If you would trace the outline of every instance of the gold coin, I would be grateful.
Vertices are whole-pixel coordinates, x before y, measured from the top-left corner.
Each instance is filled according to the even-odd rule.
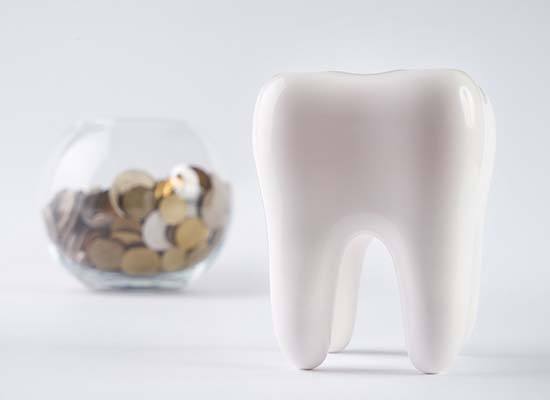
[[[153,210],[155,206],[154,194],[152,190],[141,186],[137,186],[129,190],[121,196],[120,206],[124,213],[131,218],[139,221],[149,214],[149,212]]]
[[[161,200],[159,207],[159,211],[162,218],[167,224],[171,225],[175,225],[183,221],[186,215],[187,205],[184,199],[176,195],[172,195]]]
[[[194,265],[203,260],[210,254],[212,248],[206,241],[200,243],[189,252],[187,253],[187,257],[185,267],[189,267]]]
[[[94,229],[92,230],[88,230],[85,237],[84,241],[81,248],[87,252],[89,247],[91,244],[93,240],[103,237],[103,233],[99,230]]]
[[[210,177],[205,171],[200,168],[196,166],[191,166],[191,167],[196,173],[198,175],[199,183],[203,191],[203,193],[205,193],[209,191],[211,187],[211,181]]]
[[[120,268],[122,259],[124,252],[124,246],[119,242],[115,240],[102,238],[94,238],[86,248],[86,255],[88,260],[98,269],[108,271],[115,271]]]
[[[83,254],[83,256],[80,262],[89,266],[93,266],[93,262],[90,260],[88,252],[91,244],[95,239],[104,237],[103,232],[96,230],[90,230],[86,232],[83,242],[81,246],[81,250]]]
[[[154,191],[155,199],[158,201],[171,195],[174,193],[174,188],[172,182],[169,180],[162,180],[158,182],[157,182],[155,186]]]
[[[145,247],[136,247],[130,249],[125,252],[122,258],[122,270],[127,274],[141,276],[153,275],[159,272],[161,264],[160,256],[154,251]]]
[[[135,232],[127,231],[119,230],[121,231],[115,231],[111,233],[111,238],[115,239],[126,245],[130,245],[143,242],[140,234]]]
[[[114,180],[109,191],[109,199],[112,207],[119,216],[124,217],[126,214],[122,208],[120,202],[124,194],[134,188],[139,187],[153,190],[156,180],[144,171],[136,170],[127,170],[118,175]]]
[[[208,238],[208,229],[203,222],[203,221],[197,218],[190,218],[185,220],[176,228],[174,237],[177,247],[189,250],[195,247]]]
[[[211,229],[217,229],[223,227],[228,222],[230,201],[230,189],[229,185],[213,175],[212,178],[212,189],[205,195],[201,204],[200,215],[206,224]]]
[[[119,217],[115,219],[111,225],[111,230],[113,231],[117,231],[121,230],[123,231],[138,232],[138,234],[141,230],[141,225],[138,221],[131,219]]]
[[[171,248],[163,253],[161,262],[162,266],[162,270],[165,272],[173,272],[184,268],[185,266],[186,250],[178,248]]]

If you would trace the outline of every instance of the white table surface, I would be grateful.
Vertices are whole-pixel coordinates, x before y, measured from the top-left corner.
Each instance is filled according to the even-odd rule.
[[[521,319],[521,306],[514,302],[493,304],[488,299],[482,303],[476,331],[451,370],[439,375],[423,375],[417,372],[408,359],[403,341],[397,290],[391,268],[373,267],[377,273],[365,273],[354,338],[345,353],[330,355],[322,366],[312,372],[295,370],[278,350],[272,331],[269,298],[267,293],[265,267],[244,277],[237,267],[217,266],[186,293],[94,293],[83,288],[61,269],[48,264],[49,275],[38,280],[29,277],[0,287],[0,399],[73,398],[84,399],[169,398],[307,399],[362,398],[483,399],[490,395],[500,399],[547,399],[550,395],[550,360],[545,340],[535,341],[537,329],[546,335],[544,320],[537,326],[527,317]],[[506,330],[508,316],[513,314],[515,323]],[[493,312],[507,307],[504,313]]]

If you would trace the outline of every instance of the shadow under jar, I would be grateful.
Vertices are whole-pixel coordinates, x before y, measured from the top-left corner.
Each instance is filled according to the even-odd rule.
[[[42,214],[55,256],[78,278],[88,286],[95,289],[136,288],[158,288],[177,289],[184,288],[211,264],[222,244],[230,216],[230,186],[213,171],[206,148],[199,138],[191,132],[185,123],[179,121],[136,119],[120,119],[114,120],[78,123],[70,134],[53,166]]]

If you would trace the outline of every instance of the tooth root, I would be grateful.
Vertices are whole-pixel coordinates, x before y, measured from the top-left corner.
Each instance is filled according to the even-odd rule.
[[[485,220],[485,212],[487,205],[490,184],[494,163],[494,154],[496,135],[496,131],[493,107],[490,101],[487,97],[483,96],[485,101],[483,105],[483,111],[482,115],[485,135],[484,152],[483,157],[484,161],[481,168],[480,175],[480,185],[481,193],[479,214],[477,218],[479,224],[475,241],[475,245],[471,279],[471,290],[469,308],[466,325],[465,340],[471,336],[476,320],[478,307],[480,287],[480,279],[482,263],[482,242]]]
[[[466,323],[469,317],[471,296],[471,271],[475,241],[475,235],[462,235],[449,227],[454,225],[449,221],[440,221],[438,229],[424,226],[424,230],[433,232],[419,234],[409,242],[408,250],[402,252],[400,262],[396,263],[399,280],[404,321],[409,357],[416,368],[425,373],[438,373],[448,368],[458,353],[464,339]],[[462,228],[468,230],[467,226]]]
[[[313,369],[323,362],[329,350],[333,303],[337,272],[335,261],[338,253],[331,240],[327,240],[322,233],[328,230],[321,228],[305,231],[294,223],[300,225],[297,218],[292,218],[288,224],[271,224],[270,235],[273,239],[270,243],[270,264],[271,296],[274,328],[280,345],[283,351],[299,369]]]
[[[338,271],[337,283],[334,304],[331,336],[329,352],[333,353],[343,351],[348,344],[352,336],[356,313],[359,284],[363,261],[366,250],[372,239],[369,235],[358,235],[346,246]]]
[[[474,327],[477,315],[480,286],[481,264],[482,259],[481,254],[481,239],[483,232],[483,224],[480,224],[474,244],[474,253],[470,278],[470,292],[468,304],[468,308],[466,318],[465,333],[464,337],[466,341],[470,337]]]

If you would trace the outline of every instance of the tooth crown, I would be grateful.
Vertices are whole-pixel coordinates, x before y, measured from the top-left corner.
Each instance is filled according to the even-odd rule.
[[[494,122],[490,104],[478,86],[464,73],[452,70],[428,70],[424,71],[401,71],[372,75],[337,73],[294,74],[275,77],[263,88],[257,102],[254,120],[254,152],[266,213],[269,240],[271,289],[274,325],[280,346],[297,367],[307,369],[317,367],[330,351],[339,351],[347,345],[352,333],[357,287],[364,250],[373,237],[380,239],[392,254],[400,288],[405,330],[411,360],[419,370],[430,373],[438,372],[448,367],[472,327],[476,312],[482,225],[494,154]]]

